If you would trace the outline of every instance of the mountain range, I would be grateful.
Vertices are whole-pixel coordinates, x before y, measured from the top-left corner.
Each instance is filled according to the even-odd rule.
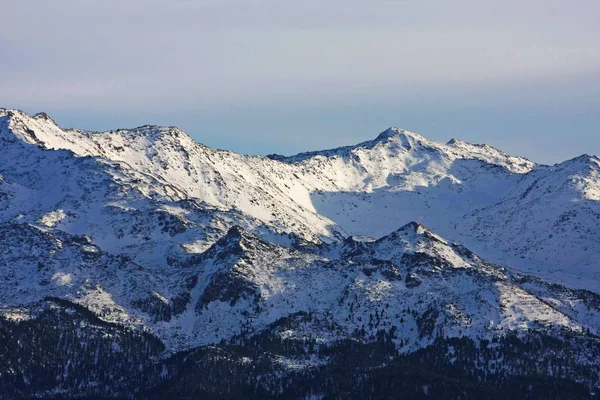
[[[446,145],[398,128],[389,128],[372,140],[350,146],[295,155],[248,156],[206,147],[175,127],[149,126],[103,132],[61,128],[47,115],[0,109],[0,353],[0,391],[8,398],[389,398],[405,392],[407,398],[506,398],[594,398],[600,378],[600,158],[586,155],[548,167],[491,147],[452,139]]]

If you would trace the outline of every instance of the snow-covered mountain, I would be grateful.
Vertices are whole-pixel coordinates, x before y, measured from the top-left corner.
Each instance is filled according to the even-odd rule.
[[[522,338],[533,332],[554,337],[570,336],[586,342],[600,331],[600,158],[585,155],[554,166],[540,165],[484,145],[475,145],[455,139],[443,145],[402,129],[390,128],[372,140],[351,146],[290,156],[246,156],[202,146],[177,128],[150,126],[105,132],[60,128],[47,114],[28,115],[20,111],[0,109],[0,310],[6,324],[36,323],[46,311],[64,307],[73,316],[82,308],[107,324],[158,338],[165,346],[164,356],[205,346],[243,341],[269,333],[275,340],[295,343],[311,341],[328,347],[352,339],[365,344],[385,338],[400,355],[435,346],[441,338],[467,338],[478,344],[515,334]],[[283,363],[290,368],[327,364],[327,358],[306,355]],[[572,364],[599,366],[600,360],[591,353]],[[173,373],[165,363],[163,378]],[[577,382],[592,382],[591,377],[578,377]]]

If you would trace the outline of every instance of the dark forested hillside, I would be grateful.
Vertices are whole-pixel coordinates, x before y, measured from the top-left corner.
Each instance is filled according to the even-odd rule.
[[[3,361],[0,371],[0,392],[5,399],[26,399],[31,397],[105,399],[111,398],[160,399],[172,398],[185,399],[268,399],[326,398],[337,399],[503,399],[511,397],[533,399],[592,399],[598,387],[599,366],[593,362],[600,357],[600,339],[591,335],[573,335],[568,332],[555,336],[534,332],[522,337],[510,335],[479,343],[467,338],[437,338],[433,344],[410,354],[402,354],[395,343],[396,331],[379,330],[374,340],[369,340],[358,333],[355,337],[325,345],[309,338],[305,340],[283,339],[273,332],[290,322],[284,318],[265,332],[255,335],[239,335],[227,343],[201,347],[169,356],[160,341],[152,336],[103,322],[79,307],[64,301],[49,299],[30,320],[19,322],[0,320],[0,349]]]

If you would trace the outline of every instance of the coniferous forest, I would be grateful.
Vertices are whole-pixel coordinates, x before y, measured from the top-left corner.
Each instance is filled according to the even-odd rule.
[[[230,341],[169,355],[160,341],[149,334],[130,330],[100,320],[84,308],[59,299],[48,299],[31,319],[19,322],[0,320],[0,349],[3,361],[0,372],[0,391],[4,398],[25,399],[34,397],[96,399],[121,398],[146,400],[172,398],[189,399],[266,399],[322,398],[327,399],[502,399],[509,398],[546,399],[592,399],[598,384],[598,368],[585,362],[600,358],[600,340],[592,335],[576,336],[568,332],[555,336],[534,332],[522,337],[510,335],[479,343],[467,338],[437,338],[433,345],[408,354],[399,351],[394,330],[379,330],[374,337],[366,337],[359,330],[352,338],[325,345],[310,340],[285,340],[273,333],[290,322],[290,318],[282,318],[263,333],[252,335],[242,333]],[[302,313],[291,318],[312,318],[309,314]]]

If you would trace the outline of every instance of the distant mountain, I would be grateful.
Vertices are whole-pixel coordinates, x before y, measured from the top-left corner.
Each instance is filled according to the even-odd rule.
[[[445,145],[393,127],[368,142],[335,149],[285,156],[254,157],[203,147],[177,128],[150,126],[105,132],[61,128],[48,116],[0,108],[0,352],[0,392],[11,398],[97,396],[107,398],[131,395],[141,398],[324,398],[387,398],[398,390],[408,390],[412,398],[500,398],[529,392],[531,398],[590,398],[600,387],[600,236],[600,158],[586,155],[549,167],[484,146],[453,139]]]

